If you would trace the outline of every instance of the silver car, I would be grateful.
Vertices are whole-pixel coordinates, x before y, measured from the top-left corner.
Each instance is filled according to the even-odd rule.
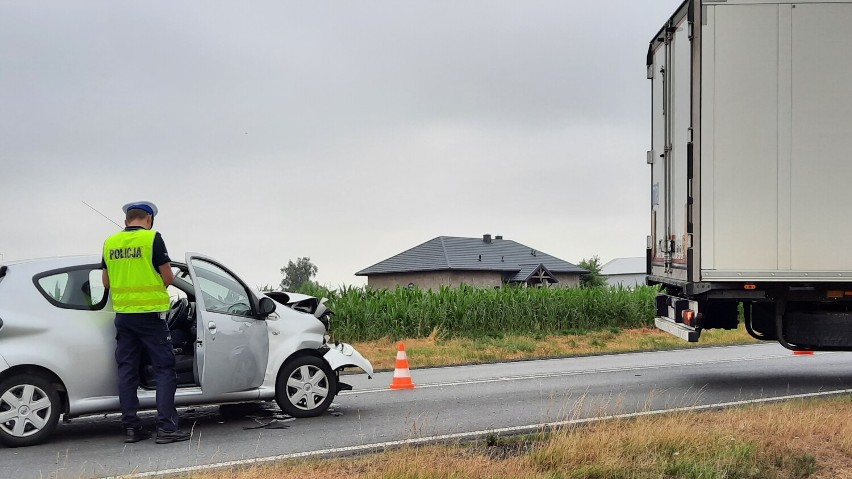
[[[167,316],[176,357],[178,379],[177,406],[275,400],[284,412],[297,418],[322,415],[338,392],[351,387],[340,381],[339,372],[346,367],[359,367],[372,377],[372,364],[348,344],[327,341],[331,314],[319,298],[282,292],[262,293],[253,289],[222,264],[201,254],[187,253],[185,264],[172,262],[176,278],[169,290],[173,304]],[[67,419],[83,415],[119,411],[115,350],[114,314],[109,293],[103,288],[99,256],[55,258],[10,262],[0,265],[0,443],[13,447],[37,444],[47,438],[55,428],[61,413]],[[143,365],[139,374],[143,383],[138,392],[141,408],[155,409],[155,390],[150,365]]]

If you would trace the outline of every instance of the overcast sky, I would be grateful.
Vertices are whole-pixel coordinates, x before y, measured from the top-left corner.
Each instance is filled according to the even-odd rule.
[[[99,254],[104,239],[118,228],[83,204],[83,200],[120,223],[121,204],[150,199],[161,209],[156,221],[173,259],[182,261],[186,251],[203,252],[225,263],[252,285],[277,284],[288,260],[307,255],[319,267],[318,282],[333,286],[366,282],[353,273],[435,237],[500,235],[574,263],[596,254],[605,262],[616,257],[643,255],[649,227],[648,202],[649,88],[644,65],[648,42],[682,0],[540,1],[191,1],[0,1],[0,254],[7,260],[71,254]]]

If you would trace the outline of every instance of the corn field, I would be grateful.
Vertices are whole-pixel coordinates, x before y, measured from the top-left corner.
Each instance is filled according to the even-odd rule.
[[[322,287],[310,286],[300,292],[328,298],[331,310],[335,312],[332,331],[335,337],[344,338],[348,341],[364,341],[380,339],[422,338],[437,333],[444,337],[475,337],[517,334],[537,336],[615,329],[645,327],[653,324],[656,288],[643,286],[630,290],[623,288],[523,288],[507,286],[497,289],[468,287],[452,288],[443,287],[437,291],[414,288],[380,289],[345,287],[338,291],[330,291]]]

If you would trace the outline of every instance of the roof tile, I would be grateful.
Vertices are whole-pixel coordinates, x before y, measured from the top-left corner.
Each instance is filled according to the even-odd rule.
[[[488,244],[481,238],[473,238],[441,236],[428,241],[355,273],[359,276],[411,272],[455,270],[466,271],[498,271],[516,274],[530,266],[537,267],[542,264],[552,273],[586,273],[587,271],[570,263],[511,240],[494,239]]]

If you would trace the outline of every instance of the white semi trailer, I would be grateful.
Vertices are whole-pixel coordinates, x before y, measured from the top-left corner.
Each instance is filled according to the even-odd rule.
[[[647,283],[662,286],[657,301],[657,327],[690,341],[697,341],[704,329],[736,327],[741,316],[749,333],[758,339],[776,341],[792,350],[852,350],[852,1],[820,0],[686,0],[651,41],[647,57],[647,74],[652,86],[652,133],[647,160],[651,167],[651,228],[647,252]]]

